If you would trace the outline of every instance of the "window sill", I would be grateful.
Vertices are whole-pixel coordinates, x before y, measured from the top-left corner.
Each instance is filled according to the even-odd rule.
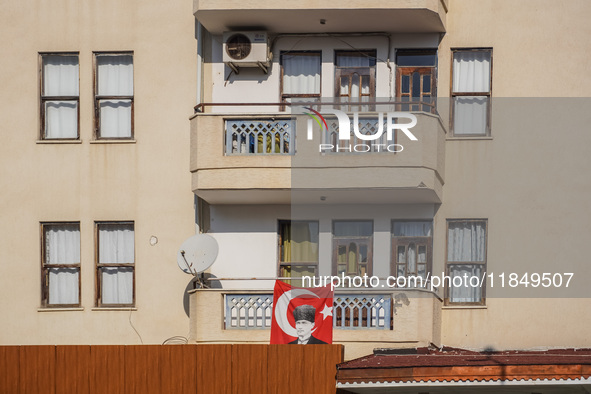
[[[137,307],[94,307],[90,309],[93,311],[137,311]]]
[[[452,305],[445,305],[447,306],[442,306],[442,309],[447,310],[457,309],[459,310],[466,309],[470,310],[477,309],[488,309],[486,305],[460,305],[456,306]]]
[[[452,136],[445,139],[448,141],[456,141],[475,140],[493,140],[493,137],[491,136],[472,136],[460,137]]]
[[[45,308],[38,308],[37,311],[40,312],[64,312],[79,311],[83,311],[85,307],[81,307],[61,308],[58,307],[54,308],[49,307]]]
[[[90,144],[135,144],[137,140],[133,139],[120,139],[122,140],[116,139],[101,139],[99,140],[92,140],[91,139]]]
[[[77,139],[79,140],[65,140],[67,139],[61,140],[57,139],[53,139],[51,140],[38,140],[37,139],[36,144],[81,144],[83,140]]]

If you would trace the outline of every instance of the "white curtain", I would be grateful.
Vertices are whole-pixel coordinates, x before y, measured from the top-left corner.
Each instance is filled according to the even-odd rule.
[[[80,233],[78,224],[65,224],[63,225],[53,225],[45,226],[45,232],[46,264],[76,264],[80,263]]]
[[[489,98],[481,96],[463,96],[459,97],[454,97],[454,135],[463,135],[470,134],[485,135],[487,123],[488,105]]]
[[[67,304],[74,305],[79,303],[79,268],[49,268],[49,295],[48,304]]]
[[[129,267],[103,267],[101,270],[101,281],[102,287],[101,292],[103,304],[133,304],[133,268]]]
[[[337,67],[347,68],[352,67],[370,67],[372,62],[372,58],[361,54],[337,54]]]
[[[79,73],[78,56],[43,55],[43,64],[44,96],[78,96],[79,92]]]
[[[453,66],[453,93],[466,93],[477,92],[488,93],[490,90],[490,67],[491,63],[490,52],[486,51],[459,51],[454,53]],[[477,96],[454,97],[454,135],[464,135],[471,134],[482,135],[486,134],[486,130],[488,110],[488,103],[489,97]]]
[[[432,222],[404,222],[394,222],[394,236],[417,237],[430,237],[432,232]]]
[[[78,224],[65,224],[63,225],[51,225],[45,227],[45,260],[47,265],[60,264],[80,264],[80,233]],[[49,268],[49,304],[79,304],[79,267],[71,268]]]
[[[355,221],[351,222],[343,221],[334,222],[334,236],[339,237],[373,236],[373,222],[369,221]]]
[[[98,94],[101,96],[133,96],[133,59],[132,55],[98,55],[96,59],[98,74]]]
[[[45,101],[45,139],[58,139],[77,138],[78,116],[77,102],[73,101]]]
[[[453,222],[449,223],[448,236],[448,262],[484,262],[486,238],[484,222]]]
[[[99,263],[104,264],[117,264],[134,263],[134,235],[133,224],[100,224],[99,229]]]
[[[408,258],[407,262],[408,268],[409,273],[413,273],[416,272],[417,255],[416,246],[415,244],[410,244],[408,250]]]
[[[100,100],[99,106],[100,108],[100,135],[104,138],[120,138],[131,137],[131,100]]]
[[[311,54],[301,55],[294,54],[294,55],[287,54],[283,56],[283,94],[320,94],[321,57],[320,54],[314,55]]]
[[[452,285],[450,288],[450,302],[480,302],[482,298],[481,294],[482,288],[475,286],[471,286],[468,279],[473,276],[481,277],[482,273],[481,265],[452,265],[450,268],[450,276],[453,280],[455,276],[464,278],[467,274],[468,282],[462,280],[462,286],[456,287]]]
[[[453,66],[453,92],[457,93],[464,92],[490,92],[490,52],[486,51],[459,51],[454,53]]]
[[[486,233],[485,226],[485,222],[456,222],[449,223],[448,236],[448,262],[485,262],[485,257]],[[462,286],[456,287],[450,286],[450,302],[477,302],[481,301],[481,287],[471,287],[470,284],[463,281]],[[467,273],[468,281],[471,276],[481,276],[482,265],[478,264],[454,264],[450,266],[450,275],[452,278],[456,276],[464,277]]]
[[[79,96],[79,71],[78,56],[69,56],[43,55],[43,96]],[[48,139],[63,138],[77,138],[78,132],[78,118],[77,101],[69,100],[56,100],[54,101],[45,101],[45,133],[44,137]]]
[[[101,224],[99,227],[99,263],[116,264],[121,264],[134,263],[135,259],[134,252],[134,233],[133,224]],[[133,267],[103,267],[101,270],[101,300],[103,304],[131,304],[133,301],[133,283],[134,271]]]
[[[97,94],[100,96],[117,96],[128,97],[133,96],[133,59],[132,55],[98,55],[96,59],[97,66],[98,80]],[[100,100],[99,106],[100,114],[100,136],[104,138],[127,138],[131,137],[131,99],[122,99],[116,100],[112,99],[110,100]]]

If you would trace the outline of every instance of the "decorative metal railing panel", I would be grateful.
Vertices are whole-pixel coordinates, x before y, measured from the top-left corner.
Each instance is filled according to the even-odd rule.
[[[344,140],[339,140],[339,126],[336,118],[327,118],[328,131],[325,135],[323,143],[332,145],[332,149],[323,150],[323,152],[332,152],[336,153],[345,152],[351,153],[374,152],[388,152],[387,146],[395,143],[395,141],[387,141],[387,125],[385,117],[383,120],[383,132],[380,137],[374,140],[363,140],[355,135],[353,121],[350,124],[350,139]],[[367,136],[378,134],[379,128],[379,118],[377,115],[374,117],[360,117],[358,120],[358,129],[360,134]],[[351,120],[353,115],[349,115]]]
[[[391,330],[391,296],[386,294],[351,295],[335,295],[333,307],[333,324],[335,328],[350,329],[374,329]]]
[[[225,149],[226,155],[293,155],[295,151],[295,121],[291,119],[279,119],[275,120],[255,119],[241,120],[225,120]]]
[[[225,294],[226,313],[225,320],[225,329],[263,329],[271,327],[273,299],[273,294]]]
[[[350,295],[335,295],[333,307],[333,327],[341,329],[378,329],[391,330],[391,296],[388,294]],[[263,329],[271,327],[273,294],[225,294],[225,329]]]

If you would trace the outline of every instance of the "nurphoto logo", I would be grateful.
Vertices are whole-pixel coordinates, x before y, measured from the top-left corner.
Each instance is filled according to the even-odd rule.
[[[367,134],[362,133],[359,128],[359,112],[353,112],[353,123],[345,112],[334,109],[325,111],[337,117],[338,124],[338,141],[350,141],[352,137],[351,130],[351,122],[353,125],[353,136],[357,139],[365,142],[345,145],[330,143],[323,143],[319,144],[319,150],[321,153],[326,151],[371,152],[389,151],[393,153],[400,152],[404,149],[402,145],[394,143],[394,130],[400,130],[412,141],[418,141],[417,137],[409,130],[417,124],[417,119],[415,115],[405,112],[390,112],[386,113],[386,137],[387,143],[376,143],[383,140],[384,130],[384,112],[378,112],[377,130],[375,133]],[[319,125],[321,132],[330,133],[329,128],[324,116],[317,111],[309,107],[304,107],[313,113],[303,112],[310,117],[307,123],[307,140],[313,140],[313,119]],[[410,123],[397,123],[394,119],[410,119]]]

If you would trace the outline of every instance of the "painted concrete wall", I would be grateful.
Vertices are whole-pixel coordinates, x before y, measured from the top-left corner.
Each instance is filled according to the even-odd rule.
[[[0,344],[118,344],[159,343],[174,335],[187,335],[189,317],[185,312],[183,294],[189,280],[176,266],[176,252],[183,240],[195,232],[193,202],[189,170],[189,120],[195,100],[196,72],[196,45],[191,1],[164,3],[156,1],[119,1],[84,2],[61,0],[52,2],[28,0],[24,1],[3,1],[0,5],[3,60],[0,65],[2,135],[4,140],[0,147],[0,236]],[[127,143],[100,143],[93,141],[93,51],[121,51],[134,51],[135,141]],[[39,143],[39,77],[38,52],[71,51],[79,52],[80,90],[80,141],[76,143]],[[133,220],[135,225],[136,277],[136,310],[95,310],[94,220]],[[79,221],[81,234],[81,309],[41,310],[40,221]],[[158,237],[158,243],[151,247],[151,236]]]
[[[450,47],[493,47],[493,114],[491,140],[448,140],[446,147],[446,183],[444,187],[444,202],[438,212],[440,218],[489,218],[488,272],[576,272],[572,283],[577,289],[569,293],[547,292],[545,298],[532,289],[511,293],[508,289],[486,300],[486,308],[443,308],[442,342],[451,346],[481,348],[489,346],[499,349],[525,349],[537,347],[589,347],[589,339],[582,328],[588,326],[587,318],[591,311],[591,301],[585,288],[590,274],[586,248],[591,233],[589,211],[585,208],[591,192],[588,176],[584,175],[591,162],[586,148],[591,141],[588,131],[590,118],[587,111],[589,99],[552,99],[556,97],[590,97],[591,79],[585,76],[591,48],[591,28],[586,21],[591,14],[590,2],[571,0],[557,4],[551,1],[488,1],[451,0],[447,33],[440,46],[439,91],[441,97],[449,92]],[[441,219],[435,227],[435,261],[443,261],[445,222]],[[547,98],[533,100],[529,97]]]

